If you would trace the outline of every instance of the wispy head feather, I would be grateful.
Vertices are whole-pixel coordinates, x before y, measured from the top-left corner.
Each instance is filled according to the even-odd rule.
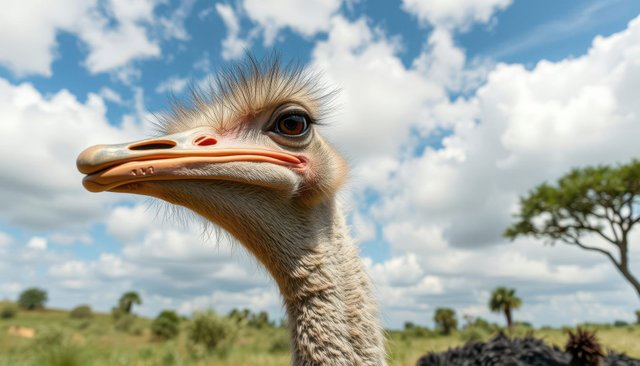
[[[265,110],[285,103],[292,102],[302,105],[309,113],[311,118],[316,122],[322,121],[330,110],[335,90],[329,88],[320,81],[320,75],[297,63],[282,64],[278,55],[272,54],[259,60],[255,56],[248,54],[243,61],[225,67],[213,77],[207,91],[195,86],[191,87],[190,99],[188,104],[173,100],[171,112],[159,117],[158,130],[165,135],[203,126],[212,127],[221,132],[231,130]]]

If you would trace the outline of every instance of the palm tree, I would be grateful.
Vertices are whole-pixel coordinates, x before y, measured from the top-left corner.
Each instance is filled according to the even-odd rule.
[[[516,309],[520,307],[522,303],[521,299],[515,295],[515,289],[508,288],[504,287],[498,287],[493,291],[490,299],[488,304],[491,311],[496,312],[503,312],[505,315],[508,327],[510,332],[514,331],[513,330],[512,317],[512,310]]]
[[[132,306],[135,304],[138,305],[142,304],[142,300],[138,293],[134,291],[130,291],[123,294],[119,301],[119,308],[126,313],[131,313]]]

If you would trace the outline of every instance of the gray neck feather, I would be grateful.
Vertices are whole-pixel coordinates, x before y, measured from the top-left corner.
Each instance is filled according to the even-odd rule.
[[[377,318],[377,311],[369,279],[358,256],[358,251],[349,235],[342,213],[339,208],[332,205],[318,208],[314,219],[317,235],[311,235],[310,242],[303,245],[307,250],[302,252],[295,261],[288,263],[292,268],[288,269],[288,278],[280,286],[284,297],[292,339],[292,363],[297,366],[326,365],[386,365],[383,334]]]

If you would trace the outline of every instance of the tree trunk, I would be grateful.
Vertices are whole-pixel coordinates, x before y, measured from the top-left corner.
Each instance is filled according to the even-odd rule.
[[[640,299],[640,283],[636,277],[629,271],[628,264],[628,245],[627,236],[624,232],[621,242],[619,246],[620,252],[620,262],[619,266],[616,262],[616,266],[628,282],[633,286],[637,293]]]
[[[505,313],[507,324],[508,329],[511,335],[512,333],[513,335],[513,330],[512,317],[511,310],[509,307],[505,307]]]
[[[639,298],[640,298],[640,281],[638,281],[633,274],[629,271],[627,266],[623,266],[619,266],[618,268],[619,270],[625,278],[634,288],[637,293]]]

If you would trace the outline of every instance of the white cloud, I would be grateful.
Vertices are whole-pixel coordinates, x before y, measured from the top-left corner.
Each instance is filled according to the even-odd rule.
[[[243,0],[242,5],[248,17],[258,24],[263,29],[265,43],[270,46],[276,38],[280,30],[287,27],[296,32],[309,37],[314,35],[319,32],[328,30],[332,28],[331,17],[338,12],[343,0],[310,0],[306,1],[286,0],[279,0],[267,2],[262,0]]]
[[[169,92],[177,94],[182,92],[187,86],[189,82],[189,78],[182,78],[175,76],[173,76],[163,81],[156,87],[155,91],[158,93],[165,93]]]
[[[76,0],[65,0],[53,2],[45,2],[34,0],[27,1],[6,3],[0,16],[0,63],[6,66],[18,75],[33,74],[51,75],[51,65],[56,55],[57,44],[56,37],[61,32],[69,32],[78,36],[88,47],[88,54],[85,64],[91,73],[110,71],[125,66],[134,60],[157,57],[161,54],[160,44],[161,38],[185,40],[189,38],[184,28],[184,22],[194,1],[183,2],[168,18],[154,15],[155,8],[162,2],[155,0],[137,0],[133,1],[111,0],[105,2]],[[155,33],[161,33],[162,37],[154,36]]]
[[[467,30],[474,23],[485,23],[489,22],[496,11],[503,10],[511,4],[513,0],[403,0],[403,9],[415,15],[422,21],[428,22],[435,26],[451,29]]]
[[[89,46],[91,50],[86,60],[85,64],[89,71],[93,73],[105,72],[126,64],[133,59],[140,59],[158,57],[161,53],[159,45],[148,38],[145,28],[132,22],[123,23],[118,28],[112,29],[107,29],[97,28],[93,25],[99,24],[100,19],[86,19],[92,26],[86,25],[81,35],[83,39]],[[102,27],[107,28],[108,21],[103,19]]]
[[[108,87],[104,87],[100,89],[99,95],[105,100],[112,102],[116,104],[122,104],[124,103],[122,98],[121,95],[112,89]]]
[[[92,236],[86,233],[70,233],[58,232],[52,234],[48,236],[48,240],[60,244],[69,245],[78,243],[86,245],[89,245],[93,243],[93,239]]]
[[[3,160],[0,178],[4,184],[0,194],[0,217],[13,224],[35,228],[48,228],[81,225],[104,214],[102,204],[121,198],[111,195],[92,195],[84,190],[81,184],[81,176],[75,166],[75,159],[83,149],[93,144],[123,142],[142,135],[141,127],[129,121],[124,121],[121,127],[114,127],[105,119],[106,110],[103,99],[93,94],[89,94],[85,103],[81,103],[65,89],[46,97],[41,94],[30,84],[13,85],[0,78],[0,115],[4,116],[0,129],[0,154],[13,157]]]
[[[47,248],[47,239],[42,237],[33,237],[27,242],[26,246],[27,248],[40,251],[45,251]]]
[[[240,23],[235,11],[230,5],[218,3],[216,3],[215,8],[218,14],[222,19],[227,29],[227,37],[222,42],[222,56],[225,60],[236,59],[244,55],[251,45],[247,39],[240,38]]]
[[[340,90],[336,103],[339,119],[332,118],[322,132],[341,150],[357,169],[353,176],[356,184],[365,183],[363,178],[383,184],[387,181],[389,172],[396,168],[398,155],[403,153],[411,134],[411,129],[422,123],[426,130],[438,125],[435,121],[420,121],[426,106],[447,100],[444,88],[428,80],[415,70],[406,68],[397,55],[399,48],[395,42],[385,37],[380,31],[370,29],[365,19],[350,22],[342,17],[334,17],[327,40],[318,42],[312,54],[312,66],[322,71],[325,78]]]
[[[9,235],[3,232],[0,232],[0,251],[9,247],[13,241],[13,238]]]
[[[106,228],[108,233],[121,241],[126,242],[135,240],[151,228],[153,221],[154,215],[148,207],[139,204],[131,207],[125,206],[119,206],[114,208],[110,213],[106,221]]]
[[[54,58],[56,45],[56,35],[59,29],[71,29],[79,18],[88,12],[91,7],[96,5],[94,1],[74,0],[65,0],[53,2],[28,1],[11,1],[3,4],[3,10],[0,14],[0,63],[6,66],[18,74],[36,73],[51,76],[51,64]]]

